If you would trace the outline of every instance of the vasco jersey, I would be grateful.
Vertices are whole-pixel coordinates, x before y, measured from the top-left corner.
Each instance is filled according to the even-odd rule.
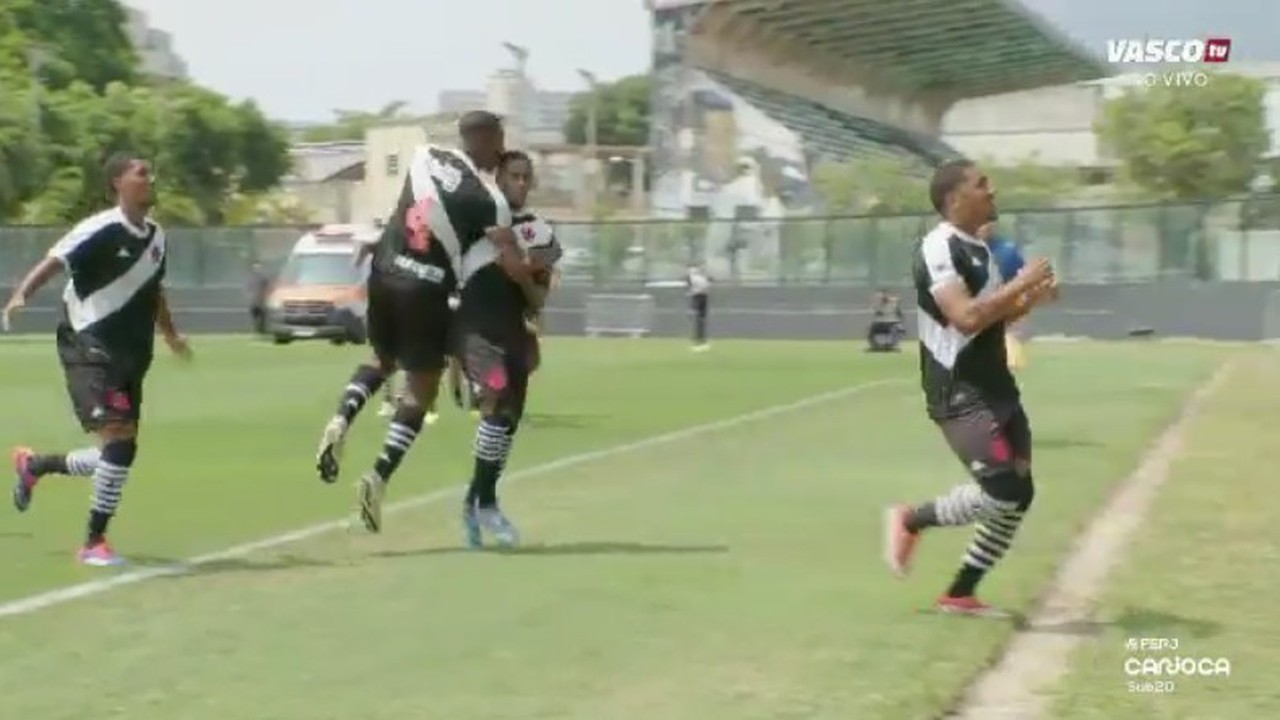
[[[1000,273],[992,253],[985,243],[944,222],[936,227],[922,239],[915,253],[913,276],[917,295],[921,377],[929,414],[936,419],[959,416],[977,406],[1016,401],[1019,396],[1017,385],[1008,367],[1004,339],[1005,324],[999,321],[971,337],[951,326],[933,296],[942,285],[960,280],[973,297],[984,297],[996,291],[1002,284]]]
[[[166,264],[166,242],[162,227],[148,219],[139,226],[132,223],[118,207],[95,215],[79,223],[50,249],[48,256],[60,260],[69,275],[63,298],[61,324],[108,353],[110,361],[146,367],[153,354],[156,319]]]
[[[462,151],[424,145],[416,151],[395,209],[385,226],[374,252],[374,270],[389,276],[440,287],[445,292],[451,292],[459,284],[461,256],[475,243],[484,239],[488,228],[510,225],[511,215],[509,205],[491,177],[476,168],[473,162]]]
[[[475,244],[463,259],[464,284],[459,309],[459,317],[467,330],[477,333],[494,343],[522,341],[526,336],[525,317],[531,308],[519,284],[510,279],[497,263],[498,250],[491,242]],[[551,224],[530,213],[521,213],[513,218],[513,230],[526,257],[538,259],[550,268],[559,260],[562,252]]]

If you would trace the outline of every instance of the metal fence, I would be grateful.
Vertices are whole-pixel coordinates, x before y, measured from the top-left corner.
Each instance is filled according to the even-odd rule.
[[[915,242],[937,221],[932,215],[794,218],[780,220],[647,221],[556,224],[565,251],[564,271],[566,283],[584,285],[660,284],[680,279],[690,262],[704,263],[720,284],[861,286],[901,284],[909,275]],[[1028,254],[1053,258],[1059,274],[1066,282],[1109,283],[1180,279],[1265,281],[1280,279],[1280,195],[1241,201],[1206,204],[1112,206],[1008,212],[1000,220],[1002,232],[1023,243]],[[257,259],[269,267],[279,265],[306,227],[228,227],[224,228],[169,228],[170,251],[168,279],[172,286],[197,288],[244,287],[248,265]],[[12,284],[56,239],[62,228],[0,226],[0,285]]]

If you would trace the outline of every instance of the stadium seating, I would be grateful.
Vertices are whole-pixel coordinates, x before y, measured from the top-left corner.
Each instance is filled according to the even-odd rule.
[[[794,95],[765,87],[720,73],[708,72],[708,76],[741,98],[801,136],[813,162],[844,162],[855,158],[878,157],[892,158],[910,168],[924,169],[958,153],[940,141],[918,135],[873,121],[846,114]]]

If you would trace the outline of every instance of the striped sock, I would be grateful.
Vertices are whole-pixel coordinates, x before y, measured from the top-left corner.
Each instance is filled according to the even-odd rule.
[[[377,393],[387,379],[378,368],[368,365],[362,365],[357,368],[344,390],[335,415],[350,424],[363,408],[371,396]]]
[[[983,521],[1013,510],[1018,506],[1016,502],[999,500],[989,494],[977,483],[966,483],[955,488],[947,494],[916,507],[907,521],[907,530],[914,532],[930,527],[950,527],[967,525]]]
[[[374,464],[374,471],[384,482],[388,482],[396,470],[423,427],[425,414],[422,408],[416,405],[400,405],[396,410],[384,441],[382,452]]]
[[[136,453],[136,443],[132,440],[115,440],[105,444],[93,472],[93,491],[86,543],[90,545],[103,541],[110,519],[116,514],[121,501],[123,488],[127,481],[129,471]]]
[[[501,418],[484,417],[478,427],[475,439],[475,461],[472,480],[468,490],[466,502],[477,507],[488,508],[497,507],[497,486],[513,443],[514,433],[513,424]]]
[[[32,458],[29,467],[30,471],[38,477],[50,474],[55,474],[75,476],[89,476],[93,474],[100,458],[101,452],[98,447],[86,447],[63,454],[38,455]]]
[[[947,594],[952,597],[967,597],[973,595],[977,584],[987,572],[999,562],[1010,548],[1024,516],[1024,511],[1015,509],[985,520],[977,526],[975,534],[963,557],[963,564]]]

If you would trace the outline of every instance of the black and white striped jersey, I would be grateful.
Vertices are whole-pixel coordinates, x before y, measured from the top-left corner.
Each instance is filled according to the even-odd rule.
[[[943,221],[921,240],[915,254],[913,276],[917,296],[921,378],[929,415],[935,418],[955,417],[978,405],[1016,401],[1020,393],[1007,364],[1003,322],[997,322],[973,336],[965,335],[950,324],[936,302],[934,292],[947,283],[960,281],[973,297],[984,297],[996,291],[1003,283],[993,255],[986,243]]]
[[[74,332],[92,340],[121,362],[148,364],[153,353],[156,318],[166,264],[166,242],[163,229],[149,218],[140,226],[134,225],[118,207],[97,214],[79,223],[50,249],[48,255],[61,261],[69,276],[63,297],[62,325]]]
[[[462,282],[462,259],[472,245],[484,239],[489,227],[511,225],[511,209],[492,176],[478,169],[466,154],[459,150],[429,145],[416,150],[395,209],[385,225],[374,252],[374,268],[390,276],[437,286],[449,293]]]
[[[474,244],[464,256],[463,265],[464,285],[462,290],[459,316],[464,326],[470,331],[478,333],[494,342],[505,342],[524,338],[524,320],[531,309],[523,291],[519,285],[508,277],[503,269],[497,265],[498,250],[490,241]],[[521,211],[514,214],[512,228],[522,251],[530,258],[536,258],[549,267],[554,266],[560,259],[562,252],[551,224],[528,211]]]

